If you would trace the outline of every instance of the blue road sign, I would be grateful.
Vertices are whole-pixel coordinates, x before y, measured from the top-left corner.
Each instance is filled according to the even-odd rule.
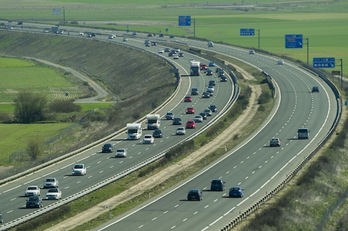
[[[181,26],[191,26],[191,16],[179,16],[178,19],[178,25]]]
[[[303,46],[303,35],[301,34],[286,34],[285,37],[285,48],[302,48]]]
[[[254,36],[255,34],[255,29],[253,28],[241,28],[240,31],[240,36]]]
[[[335,66],[335,58],[333,57],[322,57],[318,58],[313,58],[313,67],[316,68],[334,68]]]

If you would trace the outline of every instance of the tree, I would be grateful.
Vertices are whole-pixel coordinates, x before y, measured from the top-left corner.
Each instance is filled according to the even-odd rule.
[[[44,119],[45,117],[45,109],[47,102],[47,100],[45,96],[40,94],[37,94],[24,91],[26,92],[20,92],[17,97],[17,98],[14,99],[15,107],[15,118],[18,122],[25,123],[30,123],[39,121]]]
[[[27,153],[30,157],[32,161],[33,161],[37,160],[39,156],[43,153],[43,148],[41,143],[39,139],[37,138],[31,138],[28,142],[27,148],[26,149]]]

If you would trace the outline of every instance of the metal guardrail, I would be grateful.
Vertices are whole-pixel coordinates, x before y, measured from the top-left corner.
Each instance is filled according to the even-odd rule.
[[[334,131],[337,127],[337,126],[342,114],[342,103],[340,97],[339,91],[335,85],[331,83],[332,84],[327,84],[331,87],[337,98],[337,104],[338,110],[336,114],[336,117],[329,131],[324,138],[320,141],[318,145],[308,156],[304,158],[301,162],[294,170],[287,174],[285,179],[277,186],[263,197],[248,208],[242,212],[234,219],[227,224],[224,225],[219,231],[226,231],[230,230],[235,227],[247,217],[251,214],[257,210],[262,206],[277,193],[283,188],[287,185],[287,184],[303,167],[322,147],[328,139],[332,136]],[[324,73],[314,70],[310,70],[315,72],[321,75],[318,77],[325,78],[325,82],[331,82],[325,75]]]
[[[240,94],[240,90],[237,81],[233,81],[235,87],[232,95],[228,103],[213,120],[209,121],[205,127],[198,132],[190,136],[186,139],[181,142],[170,147],[156,155],[117,174],[96,184],[85,189],[81,191],[58,201],[19,218],[6,223],[0,226],[0,231],[9,229],[15,227],[32,219],[55,209],[63,205],[71,202],[75,200],[101,188],[117,180],[122,178],[131,173],[142,168],[147,165],[156,161],[164,156],[168,151],[177,146],[185,142],[194,138],[203,132],[211,126],[226,113],[236,100]],[[28,170],[7,178],[0,181],[0,185],[1,184],[23,177],[28,174],[49,166],[57,162],[68,158],[102,143],[112,138],[113,137],[122,133],[126,130],[126,127],[118,131],[103,138],[75,151],[69,153],[63,156],[40,165]],[[157,111],[164,107],[178,92],[179,88],[177,88],[174,92],[171,97],[170,97],[156,109],[153,112]],[[135,122],[140,122],[145,120],[146,116],[145,116]],[[180,86],[180,75],[177,75],[178,81]],[[176,68],[173,63],[169,62],[174,68]],[[231,80],[233,78],[230,76]]]

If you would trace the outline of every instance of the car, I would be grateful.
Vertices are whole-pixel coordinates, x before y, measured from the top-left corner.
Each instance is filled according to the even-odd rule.
[[[213,71],[211,69],[207,69],[206,71],[206,75],[209,76],[213,75]]]
[[[136,32],[132,32],[132,36],[136,36],[138,34]]]
[[[208,84],[210,86],[215,86],[216,85],[216,81],[214,80],[210,80]]]
[[[124,148],[117,148],[115,154],[116,159],[118,157],[127,157],[127,150]]]
[[[148,33],[147,36],[148,37],[152,37],[154,35],[152,33]]]
[[[211,94],[208,92],[203,92],[202,97],[203,98],[210,98]]]
[[[85,35],[84,32],[79,32],[79,34],[77,35],[84,36]]]
[[[177,54],[173,54],[173,59],[179,59],[179,55]]]
[[[213,95],[214,91],[215,91],[214,86],[208,86],[207,90],[208,94],[209,92],[211,96]]]
[[[55,178],[47,178],[43,184],[43,188],[57,188],[59,187],[59,183],[57,179]]]
[[[187,96],[184,98],[184,102],[192,102],[192,97],[191,96]]]
[[[277,60],[277,65],[284,65],[286,63],[282,60]]]
[[[213,191],[223,191],[225,188],[225,182],[223,180],[219,179],[213,179],[211,182],[210,190]]]
[[[195,109],[193,107],[189,107],[187,108],[186,109],[186,114],[194,114],[195,113]]]
[[[212,104],[207,107],[213,112],[217,112],[217,106]]]
[[[41,192],[40,188],[38,186],[32,185],[30,186],[28,186],[25,192],[25,195],[26,197],[31,196],[40,196]]]
[[[60,189],[56,188],[52,188],[48,190],[46,194],[46,199],[49,200],[58,200],[62,198],[62,193]]]
[[[222,68],[218,67],[214,70],[216,71],[214,72],[219,74],[224,72],[224,70]]]
[[[3,216],[3,215],[0,211],[0,223],[4,223]]]
[[[176,135],[185,135],[186,134],[186,130],[185,127],[178,127],[176,131]]]
[[[203,120],[207,119],[207,114],[205,112],[201,112],[199,115],[201,115],[203,119]]]
[[[144,135],[143,139],[143,143],[146,144],[153,144],[154,142],[154,138],[152,134],[147,134],[145,135]]]
[[[209,61],[208,66],[210,67],[212,67],[216,66],[216,65],[214,61]]]
[[[214,43],[212,41],[208,41],[208,47],[214,47]]]
[[[188,192],[187,196],[187,200],[190,201],[194,200],[201,201],[203,198],[202,190],[198,189],[192,189]]]
[[[164,37],[164,35],[165,34],[161,33],[160,32],[159,37]]]
[[[202,115],[196,115],[193,120],[194,122],[199,123],[203,122],[204,119],[203,119]]]
[[[173,120],[175,116],[173,112],[167,112],[165,115],[165,119],[168,120]]]
[[[191,95],[198,95],[198,89],[196,88],[192,88],[191,91]]]
[[[255,54],[255,51],[253,50],[249,50],[249,54]]]
[[[26,201],[26,208],[41,208],[43,207],[42,198],[40,196],[34,195],[36,196],[30,196]]]
[[[164,48],[164,52],[170,52],[170,48],[169,47],[165,47],[167,48]]]
[[[227,82],[227,77],[225,76],[220,76],[220,81],[223,82]]]
[[[112,34],[111,35],[110,34],[108,38],[110,39],[112,39],[116,38],[116,35]]]
[[[157,42],[153,41],[151,41],[151,46],[157,46],[159,44]]]
[[[204,70],[209,67],[205,64],[200,64],[200,70]]]
[[[123,38],[122,42],[123,41],[124,42],[128,42],[128,38]]]
[[[153,135],[154,138],[162,138],[163,137],[163,133],[161,129],[155,129],[152,135]]]
[[[172,35],[170,35],[170,39],[174,39],[174,36]]]
[[[279,138],[275,138],[273,137],[270,141],[270,147],[277,147],[281,146],[281,140]]]
[[[182,119],[178,117],[177,117],[173,119],[173,125],[182,125]]]
[[[188,122],[187,120],[186,127],[186,128],[191,129],[196,128],[196,124],[194,120],[189,120]]]
[[[84,164],[76,164],[73,166],[72,175],[86,175],[86,168]]]
[[[184,53],[183,52],[179,52],[179,57],[184,57]]]
[[[244,195],[244,189],[243,189],[239,186],[234,186],[230,188],[229,193],[229,197],[233,198],[234,197],[238,197],[242,198]]]
[[[319,92],[319,87],[317,86],[313,86],[312,88],[312,92]]]
[[[208,116],[212,116],[212,110],[208,108],[207,107],[204,111],[204,113],[208,114],[206,115]]]
[[[157,52],[159,53],[164,53],[164,50],[162,49]]]
[[[105,143],[102,147],[102,153],[112,153],[113,151],[113,147],[111,143]]]

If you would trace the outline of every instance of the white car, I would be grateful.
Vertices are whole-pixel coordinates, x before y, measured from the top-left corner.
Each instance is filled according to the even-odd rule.
[[[176,131],[176,135],[185,135],[186,133],[185,127],[178,127]]]
[[[200,115],[196,115],[193,120],[197,123],[198,122],[203,122],[203,117]]]
[[[253,50],[249,50],[249,54],[255,54],[255,51]]]
[[[123,38],[123,41],[126,42],[128,41],[128,38]]]
[[[179,58],[178,54],[174,54],[173,57],[173,59],[179,59]]]
[[[108,38],[110,39],[112,39],[116,38],[116,35],[112,34],[111,35],[110,34]]]
[[[270,141],[270,147],[279,147],[281,144],[281,140],[278,138],[272,138]]]
[[[284,61],[282,60],[278,60],[277,63],[277,65],[284,65]]]
[[[124,148],[119,148],[116,150],[115,157],[126,157],[127,155],[127,150]]]
[[[28,186],[25,192],[25,196],[27,197],[32,196],[40,196],[41,192],[39,187],[37,186]]]
[[[73,166],[72,175],[86,175],[86,168],[84,164],[76,164]]]
[[[47,178],[43,184],[43,188],[57,188],[59,187],[59,183],[57,179],[55,178]]]
[[[49,200],[58,200],[62,198],[62,194],[61,190],[60,190],[57,188],[52,188],[48,190],[46,194],[46,199]]]
[[[144,135],[143,139],[143,143],[146,144],[153,144],[154,142],[154,138],[152,134],[147,134],[145,135]]]

